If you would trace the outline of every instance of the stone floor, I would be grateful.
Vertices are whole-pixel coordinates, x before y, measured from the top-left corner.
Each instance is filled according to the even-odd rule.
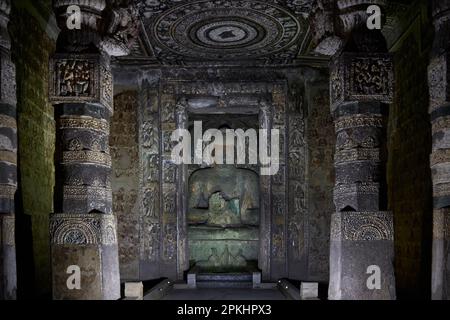
[[[227,289],[173,289],[168,295],[163,298],[163,300],[286,300],[285,296],[277,289],[231,289],[226,288]]]

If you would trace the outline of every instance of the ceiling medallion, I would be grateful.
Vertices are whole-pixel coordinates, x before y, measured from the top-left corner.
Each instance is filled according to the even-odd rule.
[[[295,50],[288,50],[298,44],[301,31],[300,23],[291,13],[276,5],[261,1],[221,0],[217,1],[201,1],[181,5],[164,12],[153,24],[152,31],[155,51],[161,60],[179,60],[184,59],[200,60],[226,60],[255,59],[269,56],[286,50],[294,59],[296,54]]]

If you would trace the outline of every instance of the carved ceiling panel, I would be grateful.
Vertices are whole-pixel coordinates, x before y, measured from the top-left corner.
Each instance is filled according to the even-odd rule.
[[[260,66],[265,65],[289,65],[293,64],[322,65],[327,64],[327,57],[341,47],[343,41],[337,36],[331,36],[335,31],[333,27],[339,11],[337,4],[346,8],[343,16],[348,17],[348,7],[355,8],[356,12],[372,1],[365,0],[278,0],[126,0],[135,2],[140,12],[140,33],[139,40],[133,44],[130,55],[121,60],[126,63],[176,66],[191,65],[231,65],[251,64]],[[403,29],[398,27],[398,17],[405,7],[394,1],[385,6],[387,19],[383,29],[389,44],[394,43]],[[397,26],[398,32],[392,33],[393,26]],[[372,0],[383,4],[386,0]]]
[[[304,40],[308,33],[308,23],[306,18],[311,9],[313,0],[272,0],[268,1],[248,0],[219,0],[211,1],[161,0],[140,1],[142,22],[140,53],[137,47],[133,52],[135,57],[148,56],[163,64],[172,65],[188,64],[195,62],[232,62],[250,60],[258,60],[262,64],[275,63],[286,63],[295,59],[301,53]]]

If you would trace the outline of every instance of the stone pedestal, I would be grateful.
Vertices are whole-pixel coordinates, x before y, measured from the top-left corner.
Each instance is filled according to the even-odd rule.
[[[16,299],[17,283],[16,258],[15,235],[14,237],[15,223],[15,195],[17,188],[17,134],[16,111],[16,76],[15,67],[11,59],[10,48],[10,41],[7,28],[10,10],[10,0],[0,0],[0,300]]]
[[[53,298],[59,300],[64,299],[95,300],[114,300],[120,298],[120,284],[118,258],[117,254],[116,223],[115,219],[112,215],[98,214],[56,214],[51,217],[50,226],[51,230],[52,246],[51,250],[52,258]],[[71,270],[70,266],[77,266],[80,270],[80,284],[79,289],[68,286],[69,277],[76,274]]]
[[[333,214],[330,247],[330,277],[329,300],[392,300],[396,298],[393,260],[394,256],[393,235],[393,223],[392,214],[388,212],[340,212]],[[376,286],[378,274],[380,286]]]
[[[334,193],[334,201],[336,210],[331,223],[329,299],[357,300],[380,299],[395,299],[393,224],[392,213],[379,211],[387,206],[384,195],[385,177],[384,171],[385,147],[385,125],[388,112],[387,104],[392,100],[393,72],[391,55],[386,54],[360,53],[345,53],[334,61],[331,72],[331,111],[335,119],[335,127],[337,137],[335,159],[336,179]],[[377,286],[371,285],[374,280]]]

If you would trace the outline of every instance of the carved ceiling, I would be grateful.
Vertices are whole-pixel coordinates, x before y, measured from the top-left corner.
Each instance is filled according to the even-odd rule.
[[[206,64],[225,65],[247,63],[257,65],[285,65],[292,64],[302,59],[314,64],[315,59],[322,58],[310,54],[310,45],[314,35],[310,28],[310,17],[318,0],[163,0],[135,0],[141,12],[140,33],[139,41],[134,44],[131,55],[120,59],[123,64],[173,65],[177,66]]]
[[[304,49],[302,45],[309,32],[308,22],[306,18],[312,4],[313,0],[272,0],[268,1],[244,0],[188,1],[184,0],[146,0],[141,7],[141,34],[140,41],[135,45],[132,55],[126,59],[143,59],[157,62],[164,65],[179,65],[214,62],[223,63],[241,61],[256,61],[260,64],[286,63],[298,57]]]

